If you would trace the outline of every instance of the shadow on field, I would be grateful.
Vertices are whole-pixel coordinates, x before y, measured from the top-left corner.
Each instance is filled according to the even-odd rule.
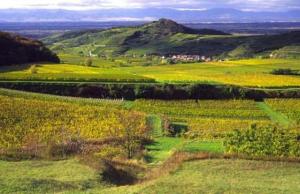
[[[22,71],[26,70],[30,68],[32,64],[26,64],[22,65],[18,65],[10,66],[5,66],[0,68],[0,73],[6,73],[16,71]]]
[[[136,172],[129,168],[122,169],[117,167],[111,163],[107,161],[104,161],[103,164],[103,168],[101,173],[102,181],[119,186],[126,185],[131,185],[135,184],[138,180]]]

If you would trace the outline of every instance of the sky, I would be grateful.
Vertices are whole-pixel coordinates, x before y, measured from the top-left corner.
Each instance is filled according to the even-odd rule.
[[[80,10],[91,9],[100,9],[123,8],[169,8],[191,10],[202,10],[214,8],[232,8],[247,11],[285,11],[289,10],[300,9],[300,0],[9,0],[0,0],[0,9],[15,8],[27,8],[34,9],[39,8],[58,9]]]

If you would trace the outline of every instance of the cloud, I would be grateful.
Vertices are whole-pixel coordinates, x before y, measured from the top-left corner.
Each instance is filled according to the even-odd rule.
[[[300,0],[42,0],[22,0],[4,1],[0,0],[0,8],[51,8],[74,9],[99,9],[122,8],[150,8],[148,7],[162,8],[192,9],[199,10],[214,8],[230,8],[246,10],[255,10],[274,11],[292,9],[300,9]]]

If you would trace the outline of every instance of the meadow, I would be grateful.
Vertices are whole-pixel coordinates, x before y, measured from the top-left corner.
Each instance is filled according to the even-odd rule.
[[[200,83],[225,84],[249,87],[298,87],[300,84],[300,76],[290,75],[274,75],[269,72],[275,69],[284,68],[296,70],[300,70],[299,65],[299,59],[253,59],[229,61],[213,62],[178,64],[171,65],[163,64],[156,59],[152,59],[150,64],[145,64],[146,58],[122,58],[113,60],[105,59],[94,59],[93,67],[87,67],[82,64],[85,58],[68,56],[62,55],[62,60],[65,64],[37,64],[35,73],[31,73],[30,66],[19,67],[21,66],[7,67],[1,67],[0,72],[0,80],[5,81],[12,81],[16,80],[21,81],[70,81],[93,82],[137,82],[146,83],[150,82],[169,83]],[[129,63],[128,61],[135,61]]]
[[[204,192],[219,193],[227,192],[234,193],[299,193],[300,188],[298,183],[300,171],[300,164],[292,163],[269,162],[259,161],[235,160],[225,160],[217,159],[188,162],[183,164],[180,168],[169,175],[163,176],[157,180],[137,185],[116,187],[118,186],[109,185],[99,181],[98,172],[84,165],[80,164],[77,160],[72,159],[63,161],[34,161],[8,162],[0,161],[0,177],[1,183],[0,192],[3,193],[89,193],[126,193],[130,194],[137,193],[200,193]]]

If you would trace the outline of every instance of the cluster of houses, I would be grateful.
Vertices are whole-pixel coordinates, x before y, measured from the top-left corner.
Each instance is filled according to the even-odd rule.
[[[213,58],[205,56],[198,55],[194,55],[178,54],[179,55],[162,56],[161,57],[162,60],[169,60],[176,63],[177,62],[208,62],[213,61]],[[98,55],[93,54],[92,51],[89,51],[88,53],[88,57],[97,57]],[[137,56],[133,54],[131,57],[136,58]],[[148,57],[148,55],[146,54],[142,57]],[[126,54],[125,56],[127,56]]]
[[[211,59],[213,58],[204,56],[196,55],[175,55],[168,57],[162,56],[162,59],[170,59],[175,62],[197,62],[202,61],[209,62],[213,60]]]

